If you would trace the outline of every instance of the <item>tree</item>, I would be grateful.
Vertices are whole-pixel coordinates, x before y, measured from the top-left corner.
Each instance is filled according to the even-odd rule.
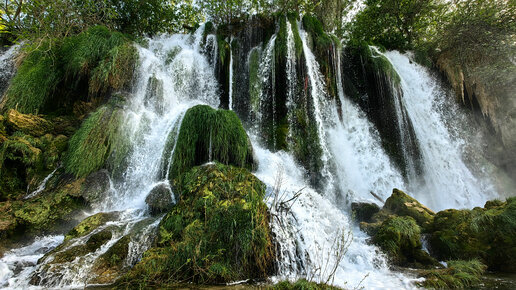
[[[439,19],[438,17],[446,7],[441,0],[366,0],[366,8],[357,15],[355,20],[349,28],[351,32],[350,37],[355,40],[363,40],[394,49],[411,49],[420,41],[424,40],[434,31]]]

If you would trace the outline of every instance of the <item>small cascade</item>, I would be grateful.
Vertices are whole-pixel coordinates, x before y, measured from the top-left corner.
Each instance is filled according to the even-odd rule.
[[[23,44],[16,44],[18,45],[13,45],[6,50],[0,54],[0,102],[3,96],[3,95],[9,84],[10,80],[14,73],[15,69],[14,62],[15,62],[15,58]]]
[[[401,80],[401,106],[405,108],[408,116],[414,125],[414,130],[422,152],[423,170],[423,185],[416,181],[410,184],[411,191],[415,194],[418,200],[436,210],[442,210],[448,208],[470,208],[483,205],[485,201],[498,197],[490,184],[474,176],[462,159],[462,148],[464,141],[458,138],[452,138],[441,113],[446,94],[431,74],[423,67],[410,60],[409,56],[393,51],[384,54],[393,65]]]
[[[294,35],[290,21],[289,22],[287,18],[286,24],[287,28],[287,55],[286,74],[288,85],[287,97],[286,106],[289,113],[289,124],[293,124],[293,110],[295,106],[295,97],[297,86],[296,56],[296,51],[295,46]],[[292,136],[292,130],[289,130],[289,135]]]
[[[54,175],[59,168],[58,166],[57,168],[52,171],[47,177],[45,177],[36,190],[35,190],[26,196],[25,195],[24,199],[28,199],[36,196],[45,190],[46,185],[47,183]]]
[[[229,110],[232,110],[233,108],[233,85],[234,81],[233,72],[234,68],[233,67],[234,63],[233,56],[233,46],[232,48],[233,42],[233,36],[231,36],[230,39],[230,54],[229,59],[230,57],[229,72],[229,107],[228,105]]]

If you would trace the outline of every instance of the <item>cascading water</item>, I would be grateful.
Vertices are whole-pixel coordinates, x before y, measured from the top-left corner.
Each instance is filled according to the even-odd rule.
[[[0,102],[4,93],[15,70],[14,59],[18,52],[20,48],[23,44],[16,44],[18,45],[13,45],[6,50],[0,54]]]
[[[149,216],[146,210],[145,198],[154,187],[164,183],[168,186],[168,172],[162,174],[162,161],[169,134],[176,134],[174,130],[180,123],[185,110],[197,104],[207,104],[218,108],[219,102],[213,69],[203,55],[201,45],[202,28],[193,36],[183,35],[165,36],[150,40],[147,48],[139,47],[140,62],[134,89],[125,108],[125,119],[123,123],[123,130],[131,142],[131,149],[123,175],[113,179],[111,188],[87,216],[99,212],[111,212],[113,217],[111,221],[99,227],[85,236],[71,240],[58,250],[62,252],[85,244],[92,235],[106,230],[112,232],[112,238],[94,252],[79,256],[70,262],[53,264],[54,255],[45,256],[36,266],[36,262],[43,254],[63,241],[63,237],[46,237],[35,242],[30,246],[9,252],[0,261],[0,286],[10,288],[29,288],[29,281],[42,287],[80,287],[104,282],[95,275],[95,262],[112,246],[126,236],[130,237],[127,257],[123,263],[124,267],[132,265],[140,259],[141,255],[150,245],[155,235],[154,231],[160,220]],[[20,273],[17,269],[20,265],[15,258],[31,257]]]
[[[462,159],[462,152],[463,140],[452,138],[441,114],[445,93],[428,71],[423,67],[410,60],[409,56],[394,51],[383,54],[392,64],[400,77],[402,90],[401,95],[402,106],[406,109],[409,118],[414,125],[414,130],[422,152],[423,172],[424,185],[416,181],[409,185],[411,190],[417,199],[435,210],[441,210],[452,207],[459,208],[471,208],[475,206],[481,206],[488,200],[498,197],[490,184],[474,176]]]

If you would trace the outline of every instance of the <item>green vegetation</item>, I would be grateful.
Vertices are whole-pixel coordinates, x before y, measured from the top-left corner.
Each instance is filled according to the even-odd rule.
[[[387,199],[385,203],[384,208],[397,215],[401,216],[405,216],[412,217],[416,221],[419,226],[424,227],[429,226],[433,219],[435,213],[420,203],[415,199],[398,189],[394,189],[392,195]]]
[[[71,137],[69,144],[69,149],[64,164],[66,171],[78,177],[84,177],[102,168],[106,165],[106,160],[113,154],[124,154],[121,149],[126,148],[123,144],[125,140],[122,135],[121,130],[121,125],[124,115],[122,110],[107,105],[101,107],[95,112],[90,115],[83,123],[79,130]],[[114,158],[114,160],[119,160],[122,158]]]
[[[448,267],[445,269],[439,269],[424,271],[421,276],[425,278],[426,280],[418,285],[426,288],[443,289],[472,287],[478,285],[481,281],[480,279],[486,268],[487,267],[478,260],[465,261],[457,260],[455,261],[447,261]]]
[[[479,258],[492,270],[499,270],[509,272],[516,272],[515,266],[516,256],[514,250],[516,231],[516,198],[509,198],[506,202],[497,206],[496,203],[489,203],[487,208],[476,208],[472,210],[457,210],[451,209],[440,212],[435,215],[430,242],[433,252],[441,259],[466,259]]]
[[[120,281],[119,286],[130,285],[142,288],[176,282],[217,283],[252,278],[261,278],[266,277],[274,257],[267,208],[263,201],[265,193],[265,185],[245,169],[218,164],[193,168],[181,178],[176,180],[175,186],[180,192],[180,200],[161,222],[159,228],[158,246],[147,251],[142,260]]]
[[[329,285],[317,283],[315,282],[311,282],[304,279],[299,280],[295,282],[285,281],[280,282],[276,284],[271,287],[268,287],[268,289],[275,290],[336,290],[341,289],[341,288]]]
[[[65,241],[80,237],[87,235],[96,229],[100,226],[105,224],[110,221],[114,220],[116,217],[116,213],[98,213],[87,218],[82,221],[65,235]]]
[[[400,264],[405,258],[404,256],[408,255],[412,255],[413,252],[421,249],[421,230],[413,218],[409,217],[391,217],[383,222],[374,238],[374,242],[378,245]]]
[[[109,89],[116,90],[126,88],[133,76],[133,69],[137,59],[137,53],[127,37],[120,33],[110,31],[106,28],[101,26],[95,26],[79,34],[65,38],[51,45],[47,40],[39,46],[28,46],[25,58],[11,82],[6,94],[7,99],[2,109],[16,109],[23,113],[34,113],[51,111],[62,105],[70,105],[82,97],[86,97],[88,92],[83,90],[84,83],[89,84],[89,91],[94,95],[100,92],[105,92]]]
[[[192,167],[203,164],[207,162],[214,161],[252,169],[254,165],[252,149],[249,139],[238,117],[233,111],[225,110],[217,110],[205,105],[198,105],[188,110],[183,119],[180,129],[173,157],[173,161],[170,173],[171,179],[176,178],[189,171]]]

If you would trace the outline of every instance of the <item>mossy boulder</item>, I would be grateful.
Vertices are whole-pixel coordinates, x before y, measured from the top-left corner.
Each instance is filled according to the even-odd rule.
[[[422,250],[421,235],[421,229],[413,218],[408,216],[401,217],[395,216],[387,219],[381,224],[373,238],[373,242],[386,252],[395,264],[404,266],[415,265],[418,267],[432,266],[437,264],[437,261],[431,258],[427,253]]]
[[[359,203],[355,202],[351,204],[352,213],[357,222],[371,222],[374,215],[380,211],[380,207],[376,204],[372,203],[367,203],[361,202]]]
[[[255,164],[253,157],[253,152],[251,143],[243,127],[241,122],[235,113],[229,110],[217,110],[205,105],[199,105],[189,109],[184,116],[179,132],[173,155],[173,161],[170,170],[170,179],[177,178],[187,172],[193,167],[209,162],[216,161],[228,165],[232,165],[249,169],[253,168]]]
[[[175,201],[172,195],[172,191],[169,185],[164,183],[162,183],[157,185],[150,191],[145,200],[145,201],[149,207],[151,214],[157,214],[167,212],[171,209]]]
[[[486,208],[475,208],[472,210],[457,210],[451,209],[442,211],[436,214],[430,230],[431,231],[430,244],[432,253],[441,259],[469,259],[478,258],[489,267],[490,270],[495,270],[509,272],[516,272],[516,198],[512,197],[501,203],[499,201],[486,203]]]
[[[409,216],[413,218],[421,227],[425,227],[429,226],[433,219],[435,213],[420,203],[415,199],[411,197],[402,191],[398,189],[393,189],[393,194],[385,201],[384,209],[388,210],[392,213],[399,216]]]
[[[145,253],[143,259],[120,281],[121,285],[129,284],[144,287],[166,282],[181,281],[189,281],[199,283],[219,283],[245,279],[266,277],[270,270],[274,259],[274,255],[267,208],[263,201],[265,193],[265,185],[245,169],[222,165],[217,163],[193,168],[181,178],[177,180],[176,188],[181,192],[179,201],[160,223],[157,247],[152,248]]]
[[[20,131],[24,133],[35,137],[39,137],[44,135],[53,131],[53,124],[40,116],[28,114],[23,114],[13,109],[12,109],[7,112],[6,116],[6,120],[9,127],[14,131]]]
[[[86,177],[81,189],[80,194],[85,200],[91,203],[96,203],[101,202],[106,193],[110,190],[111,186],[110,178],[108,170],[100,170],[91,174]]]
[[[438,289],[446,289],[459,288],[461,289],[479,286],[482,275],[487,267],[478,260],[462,261],[463,260],[447,261],[447,268],[441,269],[426,270],[421,273],[421,277],[425,278],[425,281],[417,283],[419,286],[427,288]]]
[[[65,241],[76,238],[80,237],[85,236],[92,232],[99,227],[107,223],[107,222],[115,220],[118,216],[118,212],[112,212],[108,213],[98,213],[89,217],[85,219],[71,230],[67,234],[65,237]]]

